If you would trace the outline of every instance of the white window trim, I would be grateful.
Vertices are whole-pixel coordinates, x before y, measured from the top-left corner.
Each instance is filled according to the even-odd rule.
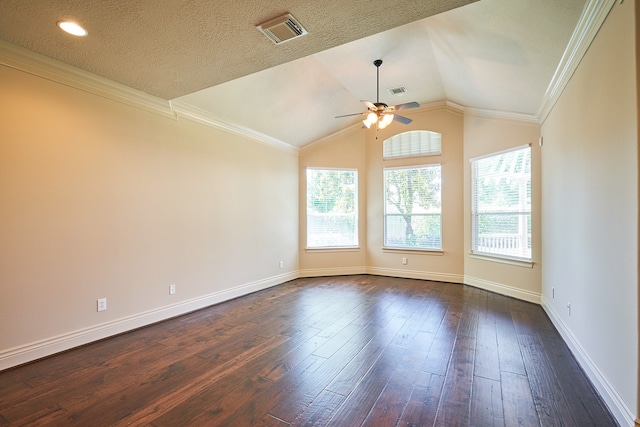
[[[310,253],[313,252],[315,253],[320,252],[357,252],[361,250],[360,246],[342,246],[338,247],[305,247],[305,251]]]
[[[398,133],[390,137],[383,141],[383,161],[387,161],[391,160],[400,159],[420,157],[442,156],[442,134],[438,132],[424,129],[419,130],[414,130]],[[387,145],[391,143],[393,139],[401,139],[405,134],[413,134],[426,133],[438,135],[440,136],[438,151],[424,151],[422,152],[409,150],[409,152],[404,154],[386,155],[387,151]]]
[[[384,172],[387,170],[398,170],[415,168],[414,169],[425,167],[431,167],[440,166],[441,175],[440,177],[442,181],[442,163],[430,163],[422,164],[387,167],[383,168],[383,204],[384,202],[383,210],[383,245],[382,247],[383,251],[391,251],[398,252],[402,251],[419,252],[439,254],[443,254],[442,227],[442,186],[441,189],[440,228],[441,242],[441,248],[415,248],[400,246],[388,246],[384,244],[386,240],[386,183],[384,176]]]
[[[444,255],[444,249],[430,249],[416,248],[416,249],[401,247],[393,247],[383,246],[382,248],[383,252],[387,253],[414,253],[418,252],[423,253],[429,255]]]
[[[358,168],[325,167],[315,166],[309,166],[305,168],[305,220],[307,228],[305,238],[305,250],[311,252],[324,252],[347,251],[356,251],[360,249],[360,221],[359,198],[359,193],[360,180]],[[356,173],[356,194],[355,207],[356,233],[356,245],[334,246],[318,246],[308,247],[308,198],[307,187],[308,189],[307,174],[307,170],[332,171],[352,171]]]
[[[517,266],[529,268],[533,268],[533,252],[531,258],[522,258],[499,254],[476,251],[472,249],[469,253],[471,259],[472,258]],[[522,145],[474,157],[469,159],[470,169],[472,166],[473,162],[487,158],[497,156],[511,152],[521,150],[527,148],[531,148],[531,144],[527,143]],[[471,191],[471,213],[470,218],[471,222],[470,226],[471,232],[471,238],[473,239],[474,228],[473,221],[473,210],[474,206],[473,201],[475,197],[475,187],[474,183],[473,168],[470,172],[471,179],[471,183],[470,187]],[[533,216],[533,211],[529,213]]]
[[[489,261],[505,264],[521,267],[529,268],[533,268],[534,263],[532,260],[524,259],[525,258],[509,257],[504,255],[496,254],[489,254],[482,252],[475,252],[471,251],[469,254],[470,258]]]
[[[469,162],[470,164],[476,161],[491,157],[492,157],[527,148],[531,148],[531,144],[527,142],[527,144],[522,145],[490,153],[471,158],[470,157]]]

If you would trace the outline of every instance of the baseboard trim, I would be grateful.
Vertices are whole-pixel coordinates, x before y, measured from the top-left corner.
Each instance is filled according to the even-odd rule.
[[[507,296],[534,303],[539,304],[541,303],[541,294],[517,288],[511,286],[474,277],[465,275],[464,278],[464,283],[468,285]]]
[[[365,270],[367,274],[395,277],[416,279],[457,283],[463,283],[463,275],[444,273],[423,271],[399,269],[369,267]]]
[[[639,421],[635,417],[622,398],[606,378],[582,347],[577,339],[570,330],[564,323],[561,318],[549,303],[543,298],[541,304],[543,308],[584,371],[607,405],[613,415],[620,426],[640,426]]]
[[[28,344],[0,351],[0,371],[26,363],[102,339],[165,320],[251,293],[272,287],[288,281],[298,278],[298,272],[294,271],[245,284],[155,309],[63,334]]]
[[[358,267],[352,267],[330,268],[303,269],[299,271],[299,277],[312,277],[335,276],[348,275],[367,274],[367,269],[363,266]]]

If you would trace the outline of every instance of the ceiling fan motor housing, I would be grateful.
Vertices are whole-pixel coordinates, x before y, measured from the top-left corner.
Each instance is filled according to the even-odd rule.
[[[420,107],[417,102],[411,102],[390,107],[385,103],[379,102],[379,88],[380,84],[379,79],[379,68],[383,62],[381,59],[376,59],[373,63],[376,67],[376,102],[363,101],[368,109],[368,113],[358,113],[341,116],[336,116],[336,118],[357,115],[364,115],[368,116],[363,121],[364,125],[368,128],[375,123],[378,123],[378,129],[384,129],[391,121],[395,120],[408,125],[412,120],[405,117],[394,114],[396,110]]]

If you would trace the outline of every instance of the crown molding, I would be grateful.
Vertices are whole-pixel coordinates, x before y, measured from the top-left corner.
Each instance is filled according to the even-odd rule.
[[[462,115],[465,109],[462,105],[456,103],[448,100],[443,100],[422,104],[419,108],[412,111],[413,112],[420,112],[436,110],[445,110],[449,112]]]
[[[297,153],[298,149],[291,145],[276,139],[217,117],[208,112],[183,103],[165,100],[53,59],[5,41],[0,40],[0,64],[45,79],[95,95],[176,120],[180,116],[261,142],[274,147]]]
[[[584,8],[568,44],[557,68],[544,95],[544,100],[537,115],[540,124],[544,122],[556,103],[601,27],[612,8],[617,0],[588,0]]]
[[[300,153],[300,148],[264,134],[215,116],[210,113],[187,104],[175,101],[168,101],[118,83],[7,42],[0,40],[0,64],[74,88],[160,115],[176,119],[180,116],[233,133],[241,135],[277,148],[296,153]],[[545,93],[542,104],[537,115],[488,110],[462,106],[447,100],[425,104],[411,113],[441,109],[460,114],[527,123],[540,126],[553,108],[616,1],[617,0],[588,0],[557,68]],[[306,151],[343,132],[339,131],[320,140],[307,144],[302,148]],[[348,132],[354,125],[343,130]]]
[[[511,121],[530,125],[539,126],[540,122],[537,116],[530,114],[501,111],[469,107],[465,107],[464,112],[466,116],[480,117],[499,120]]]
[[[313,151],[317,148],[328,142],[333,141],[335,138],[359,131],[363,128],[362,121],[357,122],[337,131],[323,137],[322,138],[303,145],[300,149],[300,154],[306,154]],[[424,112],[438,110],[444,110],[456,114],[462,115],[465,107],[447,100],[438,101],[424,104],[417,108],[411,109],[411,111],[403,111],[403,115],[412,115]]]
[[[168,117],[175,117],[168,101],[162,99],[99,76],[7,42],[0,40],[0,64],[33,75],[105,98]]]
[[[455,114],[464,115],[465,107],[461,105],[451,101],[445,99],[443,100],[426,103],[421,104],[420,107],[412,109],[409,111],[403,109],[403,114],[410,115],[423,112],[438,110],[444,110]]]
[[[171,107],[177,118],[181,117],[187,119],[235,134],[240,135],[285,151],[297,154],[300,151],[297,147],[249,128],[239,125],[225,119],[218,117],[207,111],[183,102],[177,101],[170,101]]]

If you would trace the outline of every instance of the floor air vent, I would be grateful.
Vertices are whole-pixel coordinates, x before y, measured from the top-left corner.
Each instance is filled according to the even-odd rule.
[[[275,44],[280,44],[307,34],[307,31],[302,26],[291,14],[287,14],[264,23],[256,27],[261,32]]]

